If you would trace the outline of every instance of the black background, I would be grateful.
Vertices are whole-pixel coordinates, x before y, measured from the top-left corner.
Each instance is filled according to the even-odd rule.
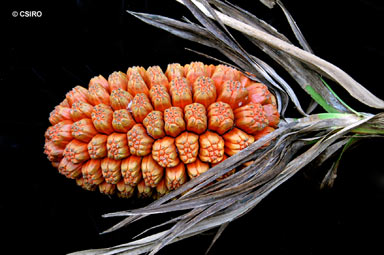
[[[126,200],[104,196],[96,192],[86,192],[58,173],[50,164],[43,153],[44,133],[49,124],[48,117],[53,107],[62,101],[66,92],[76,85],[87,86],[89,79],[98,74],[106,76],[116,70],[126,71],[127,67],[158,65],[165,69],[167,63],[178,62],[185,64],[193,60],[210,61],[187,51],[185,47],[196,49],[218,56],[214,50],[201,47],[144,24],[126,13],[126,9],[170,16],[178,19],[185,15],[192,19],[187,10],[175,1],[142,0],[128,1],[79,1],[11,1],[7,5],[2,0],[1,14],[2,42],[6,44],[1,47],[0,154],[1,165],[0,218],[1,245],[4,250],[13,249],[15,254],[25,250],[39,254],[63,254],[83,249],[107,247],[127,242],[146,227],[169,217],[152,217],[111,234],[99,236],[99,233],[119,220],[100,218],[104,213],[133,208],[144,205],[148,201]],[[253,254],[322,254],[363,251],[370,254],[380,253],[382,249],[383,229],[384,175],[382,161],[384,141],[379,138],[365,141],[344,155],[334,188],[330,190],[319,190],[319,178],[327,168],[316,170],[308,167],[277,189],[250,213],[230,225],[212,249],[211,254],[226,254],[230,252]],[[378,96],[384,98],[382,72],[384,56],[382,30],[384,8],[380,0],[313,1],[285,0],[285,5],[291,12],[316,54],[340,67]],[[234,1],[239,5],[258,15],[294,40],[279,8],[271,10],[254,1]],[[159,254],[203,254],[213,237],[214,231],[164,248]],[[350,105],[359,110],[377,112],[358,103],[335,85],[333,87]],[[42,18],[12,17],[12,11],[42,11]],[[299,116],[295,110],[289,110],[289,116]],[[259,51],[249,50],[268,61]],[[284,74],[296,90],[301,90]],[[299,93],[304,103],[306,95]]]

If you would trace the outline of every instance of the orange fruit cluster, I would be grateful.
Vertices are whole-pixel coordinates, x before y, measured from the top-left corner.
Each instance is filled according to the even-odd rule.
[[[105,194],[117,194],[121,197],[130,198],[136,191],[139,197],[159,197],[176,188],[245,148],[255,141],[277,128],[280,117],[276,108],[275,98],[263,84],[253,82],[240,72],[225,65],[207,65],[200,62],[193,62],[184,66],[170,63],[164,73],[159,66],[153,66],[146,69],[142,67],[129,67],[126,73],[114,72],[106,79],[100,75],[91,79],[88,88],[77,86],[67,93],[65,99],[51,112],[49,120],[52,125],[46,130],[44,151],[48,158],[61,174],[76,181],[78,185],[88,190],[98,189]]]

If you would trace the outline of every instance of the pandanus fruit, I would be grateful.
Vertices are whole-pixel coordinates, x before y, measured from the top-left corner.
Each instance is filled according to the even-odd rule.
[[[142,67],[130,67],[126,73],[114,72],[106,79],[100,75],[91,79],[88,88],[77,86],[67,93],[65,99],[51,112],[49,120],[52,125],[46,130],[44,152],[59,172],[68,178],[75,179],[77,184],[87,190],[98,190],[102,193],[110,195],[116,193],[119,197],[128,198],[137,192],[138,197],[152,197],[157,198],[171,190],[176,189],[191,179],[198,176],[277,128],[280,117],[276,108],[275,98],[265,85],[253,82],[240,72],[230,67],[222,65],[206,65],[200,62],[193,62],[184,66],[177,64],[169,64],[164,74],[159,66],[150,67],[146,70]]]

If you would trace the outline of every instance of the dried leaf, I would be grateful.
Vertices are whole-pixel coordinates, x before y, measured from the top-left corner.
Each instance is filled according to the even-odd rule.
[[[267,6],[267,7],[272,9],[276,3],[276,1],[274,0],[260,0],[260,2]]]
[[[304,63],[308,66],[335,81],[339,84],[353,97],[362,103],[374,108],[380,109],[384,109],[384,101],[373,94],[338,67],[318,57],[287,42],[267,33],[217,11],[217,14],[222,22],[227,25],[270,46],[275,49],[280,50],[290,55]],[[208,17],[209,13],[203,9],[203,10]],[[197,5],[201,8],[204,7]]]
[[[297,25],[295,21],[290,13],[285,7],[281,1],[277,0],[276,2],[283,11],[293,32],[296,38],[303,49],[308,52],[313,53],[312,49],[311,48],[305,38],[300,29]]]

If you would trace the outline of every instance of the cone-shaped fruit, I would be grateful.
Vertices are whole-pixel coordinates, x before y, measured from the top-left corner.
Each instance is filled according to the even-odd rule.
[[[232,156],[277,128],[280,118],[276,103],[276,99],[263,84],[252,82],[249,78],[252,74],[243,74],[239,71],[224,65],[215,66],[196,61],[184,66],[176,63],[168,65],[165,74],[158,65],[146,69],[139,66],[128,68],[127,72],[114,72],[108,76],[108,81],[101,75],[91,79],[87,90],[79,85],[67,93],[65,99],[58,104],[49,116],[50,126],[45,133],[44,153],[58,171],[69,178],[75,179],[77,184],[87,190],[99,189],[101,193],[109,195],[116,193],[119,197],[130,198],[136,190],[139,197],[147,197],[158,198],[183,185],[188,179],[196,177],[223,161],[228,156]],[[234,169],[216,180],[220,180],[234,173]]]

